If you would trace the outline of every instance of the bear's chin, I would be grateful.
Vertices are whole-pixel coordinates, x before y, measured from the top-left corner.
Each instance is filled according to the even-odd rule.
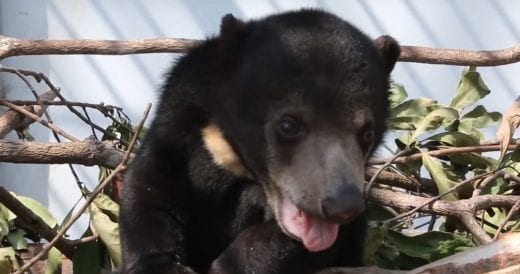
[[[338,234],[340,224],[330,221],[319,216],[313,215],[298,208],[289,198],[284,195],[279,195],[279,198],[277,202],[277,214],[276,214],[278,223],[285,234],[303,243],[306,249],[311,252],[317,252],[325,250],[331,247],[336,241]]]

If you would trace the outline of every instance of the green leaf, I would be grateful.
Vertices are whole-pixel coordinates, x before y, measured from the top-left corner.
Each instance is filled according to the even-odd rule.
[[[395,107],[404,101],[408,96],[408,95],[403,85],[394,82],[390,84],[389,96],[390,108],[394,108]]]
[[[483,228],[488,233],[495,234],[498,227],[502,224],[505,219],[507,215],[507,213],[504,209],[500,208],[496,208],[494,207],[484,211],[484,220],[485,220]],[[510,224],[513,222],[509,221],[508,223]],[[507,229],[507,225],[503,228]],[[490,212],[492,212],[491,214],[490,216]],[[493,225],[488,225],[491,224]]]
[[[472,125],[472,121],[464,120],[465,121],[460,121],[458,128],[458,131],[461,132],[468,134],[479,140],[479,142],[484,141],[486,138],[484,134],[482,132]]]
[[[445,144],[456,147],[465,146],[474,146],[479,144],[479,140],[476,138],[470,135],[460,132],[452,131],[454,132],[445,132],[438,134],[432,136],[427,139],[429,141],[437,141],[442,143]]]
[[[464,71],[455,95],[450,105],[450,107],[461,110],[473,104],[479,100],[483,98],[490,93],[490,91],[483,81],[480,75],[474,67],[470,67],[470,68]]]
[[[471,165],[473,168],[486,169],[491,168],[496,165],[496,161],[492,158],[481,155],[477,153],[466,153],[462,154],[453,154],[448,156],[452,163],[465,166]]]
[[[423,118],[424,117],[418,116],[408,115],[410,116],[391,117],[388,121],[388,128],[392,130],[415,130],[416,126],[415,125],[419,123]]]
[[[13,213],[6,207],[0,203],[0,214],[4,214],[3,215],[6,219],[11,226],[13,221],[16,219],[16,215]]]
[[[365,243],[364,256],[365,260],[369,261],[373,258],[376,253],[380,248],[383,243],[386,233],[387,228],[375,225],[374,225],[369,228],[366,239]]]
[[[61,274],[62,272],[62,254],[60,251],[53,247],[49,252],[47,257],[45,274]]]
[[[508,183],[506,183],[504,179],[499,177],[491,182],[488,183],[482,190],[482,194],[503,194],[508,188]]]
[[[393,230],[388,230],[387,236],[387,240],[399,250],[400,252],[412,257],[422,258],[431,262],[468,249],[474,247],[474,244],[463,236],[451,233],[436,231],[427,232],[414,236],[409,236]]]
[[[520,146],[516,146],[512,153],[511,154],[510,160],[514,162],[520,162]]]
[[[31,198],[23,196],[16,196],[13,194],[19,201],[27,207],[34,213],[41,218],[48,225],[52,228],[56,227],[58,223],[57,222],[57,221],[47,208],[37,201]]]
[[[26,232],[24,230],[20,229],[16,229],[11,231],[6,235],[7,240],[15,250],[23,250],[27,249],[27,241],[24,236],[25,236]]]
[[[458,180],[457,176],[454,174],[450,168],[440,161],[432,157],[425,153],[422,153],[422,159],[424,167],[426,168],[437,187],[440,193],[444,193],[457,184]],[[458,198],[456,193],[452,192],[442,197],[447,200],[457,200]]]
[[[112,221],[107,214],[103,213],[95,204],[91,204],[91,213],[92,223],[95,229],[98,233],[102,241],[105,245],[115,266],[118,267],[121,265],[121,251],[119,231],[119,227],[118,223]]]
[[[6,236],[9,232],[10,228],[9,223],[7,219],[6,213],[8,210],[4,206],[0,204],[0,205],[2,208],[2,210],[0,210],[0,239],[1,239]]]
[[[102,243],[99,241],[91,241],[79,245],[74,253],[72,260],[73,264],[73,274],[102,274],[102,264],[101,260],[102,254],[101,249],[103,249]],[[82,237],[92,236],[92,232],[88,228]]]
[[[399,255],[399,251],[396,247],[383,243],[380,247],[377,252],[372,259],[375,264],[380,267],[390,269],[395,268],[395,261],[394,261]]]
[[[416,129],[411,138],[416,140],[416,137],[425,132],[436,129],[441,125],[450,123],[455,120],[459,118],[458,116],[458,112],[454,109],[446,107],[440,107],[430,112],[416,125]]]
[[[501,120],[502,116],[499,112],[487,112],[486,108],[482,105],[478,105],[472,110],[464,115],[461,119],[464,122],[468,121],[473,127],[479,128],[483,128],[495,124]]]
[[[119,205],[115,202],[107,195],[101,193],[96,196],[96,197],[93,202],[96,206],[104,211],[108,211],[109,212],[116,217],[120,216],[119,215]]]
[[[427,108],[438,103],[437,101],[427,98],[420,98],[408,100],[400,104],[391,110],[390,117],[393,118],[397,117],[414,116],[424,116],[431,111]]]
[[[11,247],[2,247],[4,248],[0,248],[0,273],[10,273],[15,272],[12,270],[18,270],[21,268],[20,267],[17,260],[15,250]]]

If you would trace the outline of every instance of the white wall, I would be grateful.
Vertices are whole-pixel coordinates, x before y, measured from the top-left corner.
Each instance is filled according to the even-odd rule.
[[[348,20],[373,37],[383,34],[390,34],[406,45],[486,50],[512,46],[520,41],[520,1],[494,0],[425,0],[421,1],[383,0],[318,0],[314,1],[262,0],[211,1],[173,0],[75,0],[71,1],[15,0],[1,0],[0,5],[0,26],[2,35],[30,39],[126,39],[168,37],[201,39],[217,32],[221,17],[228,13],[247,19],[285,10],[306,7],[317,7],[331,11]],[[12,57],[1,62],[5,65],[40,71],[48,74],[68,99],[94,103],[103,102],[123,107],[135,123],[139,120],[147,102],[155,102],[155,93],[161,82],[161,76],[174,58],[176,54],[148,54],[129,56],[40,56]],[[0,163],[0,184],[17,193],[34,197],[49,207],[61,219],[80,196],[74,181],[67,166],[61,165],[43,166]],[[398,63],[393,79],[404,84],[412,97],[425,96],[437,99],[443,103],[449,103],[459,79],[461,68],[448,66]],[[520,74],[520,64],[514,64],[495,68],[484,68],[480,69],[493,95],[485,99],[486,106],[492,110],[503,111],[518,94],[520,84],[517,79]],[[51,114],[57,124],[81,138],[86,138],[91,134],[89,129],[67,111],[54,110]],[[3,85],[9,98],[31,98],[29,93],[19,80],[11,75],[2,74]],[[97,180],[97,168],[77,167],[82,180],[92,189]],[[39,141],[52,140],[48,131],[40,126],[32,125],[31,132]],[[73,229],[74,235],[82,231],[85,221]],[[46,87],[39,86],[41,92]]]

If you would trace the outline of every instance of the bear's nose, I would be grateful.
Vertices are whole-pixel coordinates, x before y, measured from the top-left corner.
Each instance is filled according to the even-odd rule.
[[[353,185],[349,184],[347,185],[343,185],[337,188],[335,191],[328,194],[326,196],[321,202],[322,212],[326,218],[339,223],[346,222],[365,210],[365,200],[360,190]]]

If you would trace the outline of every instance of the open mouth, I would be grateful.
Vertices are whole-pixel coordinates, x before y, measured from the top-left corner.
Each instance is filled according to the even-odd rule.
[[[283,231],[293,238],[302,242],[307,250],[314,252],[325,250],[332,246],[335,242],[338,236],[339,226],[340,224],[327,220],[322,217],[310,214],[300,209],[287,197],[282,194],[279,198],[278,205],[278,221]]]

